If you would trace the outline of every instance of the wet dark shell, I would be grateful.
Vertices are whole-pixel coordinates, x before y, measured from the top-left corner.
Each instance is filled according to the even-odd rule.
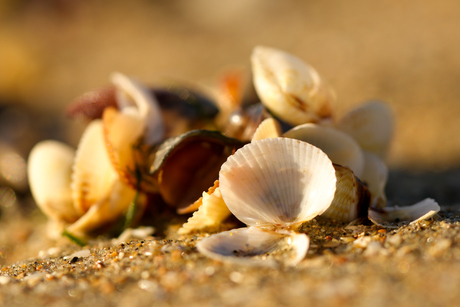
[[[218,178],[218,174],[221,166],[232,153],[245,144],[237,139],[229,138],[217,131],[197,130],[193,130],[176,137],[168,139],[160,145],[155,154],[152,166],[150,171],[154,178],[157,178],[159,185],[159,191],[166,203],[179,209],[188,206],[200,197],[203,191],[206,191],[214,182]]]

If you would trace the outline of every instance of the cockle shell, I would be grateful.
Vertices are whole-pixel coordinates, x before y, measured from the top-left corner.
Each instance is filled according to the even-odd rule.
[[[360,177],[364,169],[364,157],[360,147],[353,138],[342,132],[336,129],[311,123],[308,123],[295,127],[283,134],[284,137],[292,138],[304,141],[318,147],[326,153],[332,161],[333,163],[348,167],[352,170],[357,177]]]
[[[308,248],[308,239],[305,234],[297,235],[291,230],[296,229],[304,222],[312,219],[327,210],[333,199],[336,187],[335,171],[332,163],[325,153],[310,144],[297,140],[286,138],[270,138],[253,142],[242,147],[223,164],[219,175],[220,189],[223,199],[231,212],[240,220],[251,227],[244,229],[239,229],[234,232],[227,232],[209,237],[200,242],[198,248],[203,254],[216,259],[243,262],[247,261],[234,256],[243,256],[264,254],[279,248],[286,237],[290,238],[296,253],[295,260],[288,263],[293,266],[303,259]]]
[[[334,198],[330,206],[321,216],[330,219],[347,222],[353,221],[360,217],[367,217],[369,205],[370,205],[370,194],[367,188],[354,174],[349,168],[338,165],[334,165],[336,173],[336,178],[337,180]]]
[[[75,209],[72,201],[70,184],[71,182],[71,170],[75,155],[75,150],[69,146],[56,141],[47,140],[36,144],[30,153],[28,160],[27,167],[30,188],[33,196],[37,204],[44,213],[50,218],[56,221],[61,221],[71,223],[77,220],[79,215]]]
[[[302,60],[288,53],[272,48],[259,46],[254,49],[251,58],[253,76],[253,80],[256,91],[263,104],[278,117],[284,121],[293,125],[298,125],[309,122],[318,122],[325,118],[332,117],[332,110],[331,105],[334,100],[334,96],[329,88],[320,77],[316,70],[302,61]]]
[[[337,124],[337,128],[345,132],[356,140],[362,149],[373,153],[383,158],[388,148],[393,132],[393,117],[388,105],[379,101],[373,101],[368,103],[361,105],[347,113],[344,117],[339,120]]]

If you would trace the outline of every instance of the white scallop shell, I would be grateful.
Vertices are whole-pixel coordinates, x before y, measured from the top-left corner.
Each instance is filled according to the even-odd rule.
[[[29,183],[33,197],[40,208],[48,217],[57,221],[73,222],[79,217],[73,205],[70,186],[72,165],[74,160],[75,153],[74,149],[67,145],[56,141],[47,140],[36,144],[30,153],[28,160],[27,167]]]
[[[250,226],[281,227],[294,227],[300,223],[307,221],[324,212],[329,206],[334,196],[336,180],[334,167],[326,154],[319,149],[307,143],[297,140],[286,138],[270,138],[250,143],[240,149],[223,164],[219,175],[220,187],[223,199],[232,213],[240,220]]]
[[[382,208],[386,206],[387,199],[385,193],[385,187],[387,182],[388,176],[388,169],[384,162],[376,155],[369,152],[364,151],[364,170],[360,178],[367,186],[371,195],[371,206],[375,208]]]
[[[85,130],[80,140],[76,154],[73,167],[72,182],[70,186],[72,191],[72,197],[75,208],[81,216],[97,201],[108,194],[113,185],[114,181],[118,180],[118,175],[111,163],[104,142],[103,128],[101,120],[93,120]]]
[[[253,138],[252,136],[252,141],[255,141],[267,138],[271,138],[280,137],[282,133],[281,125],[280,124],[276,119],[272,118],[267,118],[261,122],[254,133]]]
[[[384,156],[388,148],[393,132],[393,116],[387,104],[377,101],[373,101],[362,105],[350,111],[342,118],[337,122],[337,127],[351,136],[356,140],[363,149],[371,152],[381,157]]]
[[[333,163],[348,167],[354,172],[357,177],[360,177],[364,168],[364,157],[361,149],[354,139],[343,132],[330,127],[321,126],[315,124],[309,123],[295,127],[282,135],[285,137],[297,139],[311,144],[319,148],[327,154]]]
[[[213,259],[238,264],[256,266],[267,266],[274,267],[278,266],[276,260],[266,255],[284,249],[289,249],[293,254],[291,258],[284,257],[285,264],[291,266],[298,264],[305,256],[308,250],[309,244],[309,238],[304,234],[298,234],[291,232],[279,232],[265,231],[257,227],[250,227],[248,228],[241,228],[223,232],[204,239],[197,243],[197,249],[203,254]],[[258,258],[253,256],[263,256]]]
[[[297,125],[309,122],[317,122],[324,118],[330,117],[332,113],[331,103],[335,98],[328,86],[324,84],[316,70],[302,61],[302,60],[288,53],[272,48],[257,46],[253,51],[251,58],[254,85],[258,95],[264,105],[277,116],[283,120],[293,125]]]
[[[202,201],[202,205],[198,209],[178,231],[178,234],[187,234],[199,230],[206,228],[219,226],[218,225],[222,222],[228,217],[231,213],[223,200],[219,186],[210,194],[206,193],[208,192],[203,192]]]
[[[397,228],[399,222],[408,222],[411,224],[427,219],[433,216],[440,211],[440,207],[437,202],[430,198],[428,198],[410,206],[404,207],[386,207],[381,209],[375,208],[370,208],[368,217],[374,224],[385,227]]]

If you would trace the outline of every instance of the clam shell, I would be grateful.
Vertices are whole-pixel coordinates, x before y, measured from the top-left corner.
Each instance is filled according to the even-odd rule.
[[[384,156],[388,148],[393,132],[393,117],[388,105],[379,101],[373,101],[360,106],[352,110],[337,122],[337,127],[341,130],[352,136],[364,150],[369,151],[381,157]]]
[[[260,123],[254,134],[251,141],[255,141],[267,138],[273,138],[280,137],[282,133],[281,126],[277,120],[273,118],[267,118]]]
[[[315,69],[305,63],[300,59],[288,53],[276,49],[259,46],[254,49],[251,58],[253,76],[253,80],[256,91],[263,104],[279,118],[293,125],[297,125],[309,122],[317,122],[324,118],[331,117],[332,113],[331,103],[334,99],[334,96],[329,88],[321,79]]]
[[[428,198],[410,206],[404,207],[386,207],[381,209],[375,208],[370,208],[368,218],[375,224],[384,227],[397,228],[399,223],[404,222],[408,223],[413,224],[418,222],[429,218],[433,216],[440,211],[440,207],[437,202],[430,198]]]
[[[231,213],[223,200],[219,187],[217,187],[211,192],[203,192],[202,201],[202,205],[198,209],[178,231],[178,234],[186,234],[206,228],[210,228],[218,226],[222,222],[228,217]]]
[[[322,217],[339,221],[350,222],[355,220],[360,217],[366,217],[367,215],[370,202],[370,194],[366,187],[354,174],[349,168],[336,165],[334,165],[337,179],[335,195],[330,207],[321,215]]]
[[[385,193],[385,187],[387,182],[388,176],[388,169],[384,162],[376,155],[369,152],[364,151],[364,170],[360,178],[367,186],[371,195],[371,207],[378,208],[382,208],[386,206],[387,199]]]
[[[81,137],[75,157],[75,161],[73,167],[72,181],[70,185],[72,192],[72,197],[75,208],[81,216],[96,202],[102,197],[108,194],[114,182],[118,177],[117,173],[111,163],[104,142],[103,128],[101,120],[93,120],[88,126]]]
[[[50,218],[57,221],[74,222],[79,216],[73,205],[70,186],[73,160],[74,162],[75,150],[69,146],[56,141],[47,140],[36,144],[30,153],[27,165],[27,169],[30,188],[33,196],[37,204],[44,213]]]
[[[354,139],[343,132],[332,128],[309,123],[295,127],[282,135],[285,137],[297,139],[311,144],[319,148],[327,154],[333,163],[348,167],[352,170],[357,177],[360,177],[364,168],[364,157],[361,149]]]
[[[224,163],[219,174],[220,188],[224,200],[231,212],[240,220],[250,226],[281,227],[295,227],[301,223],[311,219],[325,211],[331,203],[334,195],[336,182],[334,166],[326,154],[319,149],[307,143],[297,140],[286,138],[270,138],[250,143],[241,148]]]
[[[284,254],[288,249],[293,255],[290,257],[283,257],[285,264],[290,266],[294,266],[300,262],[305,256],[308,250],[309,244],[309,238],[304,234],[298,234],[291,232],[283,232],[281,233],[266,231],[257,227],[251,227],[247,228],[241,228],[223,232],[204,239],[197,243],[197,249],[203,254],[213,259],[221,261],[244,265],[278,267],[278,262],[267,254],[282,250]]]

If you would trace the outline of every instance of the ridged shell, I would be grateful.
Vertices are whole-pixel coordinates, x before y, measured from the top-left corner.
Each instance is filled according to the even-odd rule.
[[[111,163],[104,142],[103,128],[101,120],[93,120],[85,130],[80,140],[76,154],[73,166],[72,182],[70,186],[72,191],[72,197],[75,208],[81,216],[97,201],[109,193],[114,181],[118,178],[117,173]]]
[[[60,142],[48,140],[37,143],[30,153],[28,160],[27,167],[29,183],[32,194],[37,204],[44,213],[50,218],[58,221],[73,222],[79,217],[73,205],[70,186],[71,179],[72,165],[74,160],[75,152],[73,148]]]
[[[337,125],[339,129],[350,135],[358,142],[362,149],[372,152],[380,157],[384,156],[388,148],[393,132],[393,117],[390,109],[386,104],[378,101],[374,101],[364,104],[352,110],[339,120]]]
[[[427,219],[435,215],[441,209],[437,202],[432,199],[428,198],[413,205],[405,207],[387,207],[380,209],[374,208],[370,208],[369,213],[369,219],[374,223],[380,226],[393,228],[397,228],[399,223],[404,222],[408,222],[411,224]]]
[[[357,177],[360,177],[364,168],[364,157],[361,149],[353,138],[342,132],[333,128],[332,128],[309,123],[295,127],[282,135],[285,137],[297,139],[311,144],[319,148],[327,154],[333,163],[348,167],[354,172]]]
[[[282,133],[281,125],[279,123],[276,119],[272,118],[267,118],[260,123],[254,134],[251,141],[255,141],[267,138],[273,138],[280,137]]]
[[[339,221],[350,222],[360,217],[366,217],[367,215],[370,202],[370,194],[368,190],[359,180],[349,168],[336,165],[334,165],[337,179],[335,195],[330,207],[320,216]]]
[[[283,227],[288,228],[311,219],[325,211],[330,205],[334,195],[336,182],[334,166],[326,154],[319,149],[307,143],[297,140],[286,138],[270,138],[250,143],[240,149],[223,164],[219,175],[220,187],[223,199],[232,213],[240,220],[250,226]]]
[[[364,151],[364,157],[365,163],[364,170],[360,178],[367,186],[371,195],[371,207],[378,208],[382,208],[386,206],[387,199],[385,193],[385,187],[387,182],[388,176],[388,169],[384,162],[376,155],[369,152]]]
[[[259,46],[254,49],[251,58],[253,76],[253,80],[256,91],[263,104],[278,117],[284,121],[293,125],[297,125],[309,122],[318,122],[323,118],[331,117],[332,113],[331,103],[334,99],[334,96],[329,88],[321,79],[319,75],[314,68],[308,65],[298,58],[288,53],[272,48]]]
[[[298,234],[290,232],[276,233],[278,232],[265,231],[257,227],[250,227],[237,229],[220,233],[204,239],[197,243],[197,249],[203,254],[213,259],[242,265],[261,266],[277,267],[278,263],[275,259],[267,255],[279,251],[285,253],[290,251],[293,255],[289,257],[282,256],[286,265],[293,266],[299,263],[305,256],[308,250],[309,244],[309,238],[304,234]],[[253,256],[263,256],[257,258]]]

